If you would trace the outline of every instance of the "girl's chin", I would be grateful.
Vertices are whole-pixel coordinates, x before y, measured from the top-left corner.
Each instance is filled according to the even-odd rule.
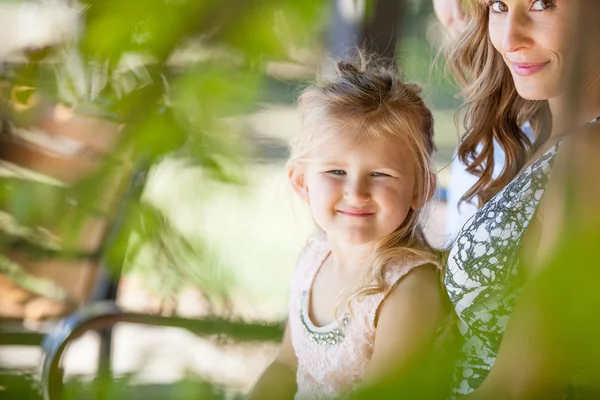
[[[329,235],[328,234],[328,238],[330,242],[336,244],[340,246],[363,246],[370,245],[374,246],[378,240],[377,238],[366,236]]]

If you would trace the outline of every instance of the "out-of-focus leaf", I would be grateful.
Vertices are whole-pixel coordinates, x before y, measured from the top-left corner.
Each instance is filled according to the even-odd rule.
[[[65,188],[19,179],[6,179],[0,190],[1,202],[1,206],[15,218],[19,222],[27,226],[32,226],[39,225],[50,222],[60,210],[65,206],[64,198]],[[44,199],[43,203],[39,204],[39,199]]]
[[[316,0],[310,0],[301,2],[283,1],[242,2],[244,9],[244,13],[237,13],[234,8],[224,11],[233,15],[226,19],[236,24],[227,24],[221,31],[217,32],[217,37],[234,48],[240,50],[252,60],[286,59],[289,53],[290,46],[304,44],[310,38],[314,38],[317,32],[317,28],[323,21],[322,16],[327,10],[328,2]]]
[[[301,48],[314,46],[320,39],[319,32],[324,30],[330,17],[330,2],[321,0],[308,0],[300,2],[292,0],[275,2],[274,24],[273,30],[284,48],[289,49],[290,46]]]
[[[81,48],[84,53],[115,60],[119,58],[122,53],[128,51],[142,51],[155,55],[160,59],[166,58],[175,47],[180,44],[182,39],[192,31],[197,30],[198,22],[202,22],[205,11],[215,2],[210,0],[200,1],[187,0],[183,1],[149,0],[142,3],[138,1],[106,2],[89,2],[89,6],[86,11],[87,21],[87,31],[82,41]]]
[[[153,162],[159,160],[166,155],[171,153],[182,147],[186,142],[188,131],[178,123],[174,117],[172,109],[168,108],[149,110],[149,115],[125,133],[130,136],[137,151],[149,157]]]
[[[210,121],[216,118],[235,115],[246,110],[258,96],[262,79],[260,74],[229,66],[225,66],[214,63],[207,65],[201,65],[191,70],[180,79],[175,82],[172,89],[172,99],[181,117],[187,119],[193,124],[210,124]]]

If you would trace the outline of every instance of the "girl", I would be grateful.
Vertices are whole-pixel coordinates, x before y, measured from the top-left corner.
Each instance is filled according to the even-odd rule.
[[[392,68],[379,67],[363,59],[359,64],[337,63],[336,77],[307,88],[300,96],[299,105],[302,117],[302,134],[291,145],[288,175],[295,192],[309,206],[312,216],[322,233],[310,240],[299,257],[291,288],[290,312],[285,335],[277,357],[264,373],[251,392],[250,398],[290,398],[296,393],[295,399],[336,397],[354,389],[360,383],[369,384],[414,367],[429,349],[446,311],[437,258],[423,237],[419,221],[421,210],[434,191],[435,181],[430,158],[434,150],[432,114],[419,96],[420,90],[417,86],[403,83]]]

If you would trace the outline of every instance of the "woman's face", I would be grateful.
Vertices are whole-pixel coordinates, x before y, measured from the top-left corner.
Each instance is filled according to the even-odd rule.
[[[489,36],[494,47],[500,53],[511,72],[517,91],[523,98],[531,100],[546,100],[564,93],[567,62],[572,55],[568,43],[573,36],[572,22],[577,0],[504,0],[489,2]]]

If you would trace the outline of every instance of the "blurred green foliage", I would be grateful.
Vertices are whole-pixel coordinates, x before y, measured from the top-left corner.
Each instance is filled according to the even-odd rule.
[[[53,196],[32,195],[41,185],[13,184],[9,191],[3,191],[6,208],[21,223],[28,226],[54,218],[61,227],[61,238],[75,238],[89,215],[105,215],[121,221],[118,230],[104,249],[110,266],[119,272],[126,257],[134,258],[132,251],[143,246],[129,247],[130,234],[135,231],[138,241],[166,250],[158,230],[169,231],[171,244],[192,251],[192,247],[167,222],[160,210],[141,204],[141,194],[148,171],[166,157],[181,157],[205,170],[207,179],[236,183],[243,182],[245,157],[250,145],[230,118],[253,109],[265,87],[267,64],[277,61],[290,61],[293,50],[314,47],[323,26],[326,3],[320,0],[294,1],[216,1],[207,0],[87,1],[71,4],[80,9],[81,29],[79,36],[53,46],[25,49],[26,62],[6,69],[3,79],[11,87],[27,87],[41,99],[40,105],[60,103],[80,114],[113,121],[121,127],[117,143],[101,167],[92,175],[68,188],[43,188]],[[19,126],[34,126],[40,112],[37,108],[11,113],[11,105],[6,103],[2,108],[4,116]],[[105,192],[115,185],[125,202],[107,210]],[[182,273],[181,258],[167,256],[158,258],[178,273]],[[65,216],[65,197],[76,200],[77,207]],[[127,191],[128,181],[139,170],[134,188]],[[203,262],[200,256],[188,275]],[[148,222],[160,220],[160,229]],[[40,196],[48,200],[40,207]],[[31,95],[22,91],[19,96]]]
[[[147,268],[176,279],[161,279],[162,290],[175,291],[184,282],[193,282],[213,300],[222,302],[220,284],[203,272],[213,260],[203,250],[201,243],[190,243],[168,221],[162,210],[145,203],[141,195],[151,169],[168,157],[182,158],[204,170],[206,179],[235,183],[244,182],[244,168],[250,145],[230,118],[254,109],[265,88],[266,67],[270,62],[291,61],[294,50],[316,48],[318,36],[322,30],[328,2],[321,0],[263,0],[259,1],[173,0],[85,0],[68,3],[80,9],[80,34],[63,42],[22,51],[26,61],[7,65],[0,78],[6,85],[0,110],[4,120],[21,127],[36,126],[44,106],[61,104],[78,114],[113,122],[119,126],[120,132],[116,143],[99,168],[82,180],[68,186],[53,182],[49,185],[29,184],[21,180],[3,182],[0,191],[4,207],[16,219],[14,233],[26,226],[34,230],[42,223],[61,227],[58,233],[66,251],[90,215],[106,217],[117,224],[102,249],[104,259],[117,277],[125,263],[132,263],[143,251],[150,251]],[[225,398],[224,391],[193,376],[183,383],[170,388],[157,398]],[[38,392],[28,374],[1,374],[0,398],[38,398]],[[137,397],[140,393],[127,389],[131,382],[126,379],[101,388],[110,399]],[[14,102],[26,104],[36,95],[40,106],[14,112]],[[65,398],[88,398],[73,384],[65,391]],[[116,191],[118,200],[113,206],[107,207],[106,191]],[[8,98],[13,88],[23,88],[16,97]],[[203,182],[198,182],[198,194],[202,195]]]
[[[404,74],[409,81],[419,82],[424,87],[424,95],[429,106],[436,110],[445,109],[455,110],[459,106],[461,101],[457,98],[458,91],[445,67],[443,52],[443,46],[446,39],[445,34],[435,17],[431,0],[410,0],[405,10],[405,14],[401,24],[403,37],[398,45],[397,54],[398,62]]]

